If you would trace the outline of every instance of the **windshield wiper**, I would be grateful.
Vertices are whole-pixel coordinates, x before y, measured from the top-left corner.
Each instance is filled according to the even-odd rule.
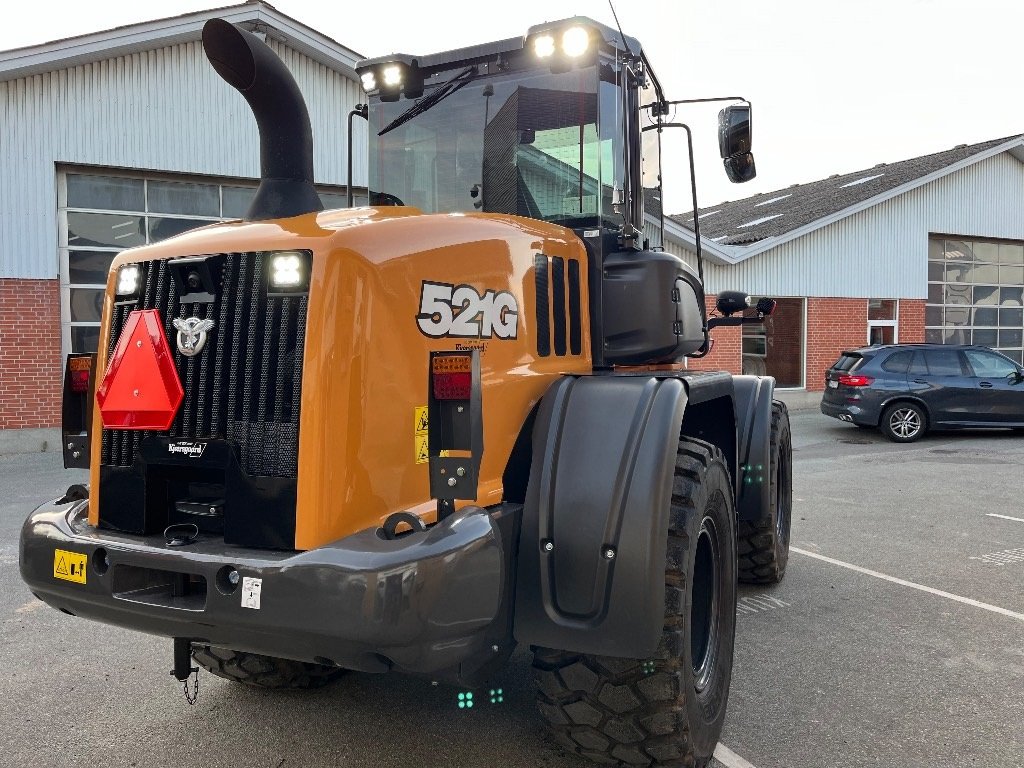
[[[401,114],[379,132],[377,136],[381,136],[393,130],[426,111],[473,80],[477,73],[477,67],[469,66],[446,82],[438,86],[433,92],[414,103],[411,107]]]

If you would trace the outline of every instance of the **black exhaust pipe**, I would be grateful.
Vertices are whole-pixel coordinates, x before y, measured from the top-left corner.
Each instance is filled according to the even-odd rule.
[[[245,220],[259,220],[290,217],[324,209],[313,183],[313,148],[311,127],[307,107],[296,82],[279,57],[255,35],[221,19],[211,19],[204,25],[202,36],[204,50],[216,72],[246,99],[258,124],[260,139],[261,182]]]

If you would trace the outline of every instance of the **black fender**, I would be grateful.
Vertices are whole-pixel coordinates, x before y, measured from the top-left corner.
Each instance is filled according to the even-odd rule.
[[[735,476],[737,519],[747,521],[760,521],[770,517],[771,506],[769,469],[770,465],[770,449],[771,415],[775,381],[772,376],[733,376],[734,396],[738,437],[738,464]]]
[[[681,425],[688,398],[686,385],[680,377],[639,376],[568,376],[554,383],[541,401],[534,428],[531,468],[522,518],[516,586],[514,636],[521,643],[586,653],[639,658],[655,653],[664,623],[666,545],[674,470]]]

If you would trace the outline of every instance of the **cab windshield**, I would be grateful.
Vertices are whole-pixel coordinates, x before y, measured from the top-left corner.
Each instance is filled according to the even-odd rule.
[[[420,99],[383,102],[374,96],[369,108],[370,160],[369,185],[373,204],[407,204],[428,212],[489,212],[513,214],[574,226],[604,223],[618,227],[622,218],[612,211],[613,187],[621,188],[621,160],[613,149],[616,123],[621,124],[614,87],[600,106],[597,66],[560,73],[541,71],[478,75],[476,69],[457,68],[434,78]],[[448,91],[439,101],[438,88]],[[602,122],[606,139],[600,140]],[[603,97],[609,83],[599,89]]]

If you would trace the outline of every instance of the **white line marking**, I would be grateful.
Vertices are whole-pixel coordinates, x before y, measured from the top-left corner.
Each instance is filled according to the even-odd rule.
[[[1024,518],[1021,518],[992,513],[986,513],[987,516],[1009,520],[1016,521],[1024,523]]]
[[[728,768],[756,768],[751,763],[743,758],[721,743],[718,743],[714,751],[714,757],[721,763]]]
[[[996,613],[1024,622],[1024,614],[1018,613],[996,606],[965,597],[894,577],[878,572],[795,547],[790,546],[791,551],[826,562],[887,581],[949,599]]]

